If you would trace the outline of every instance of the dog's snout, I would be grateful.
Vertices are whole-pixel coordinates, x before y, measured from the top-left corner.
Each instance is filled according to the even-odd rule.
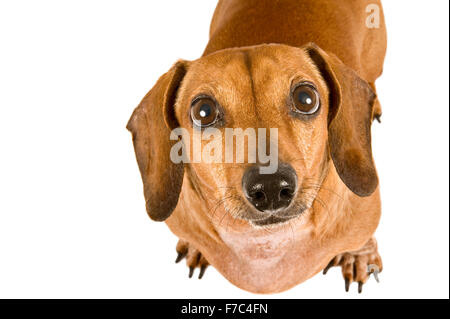
[[[297,176],[293,168],[289,165],[284,165],[279,167],[277,172],[273,174],[261,174],[258,166],[251,167],[244,173],[242,184],[244,193],[247,200],[258,210],[264,212],[273,212],[285,209],[289,206],[296,194],[297,188]]]

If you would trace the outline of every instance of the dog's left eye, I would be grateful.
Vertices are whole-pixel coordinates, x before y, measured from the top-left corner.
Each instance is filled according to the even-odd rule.
[[[210,98],[204,97],[206,98],[201,98],[194,100],[191,109],[191,117],[194,124],[199,127],[207,127],[212,125],[216,123],[219,115],[219,111],[216,103]]]
[[[296,86],[292,93],[292,98],[295,112],[307,115],[311,115],[317,112],[320,106],[320,98],[319,94],[312,84],[307,83],[303,83],[297,86]]]

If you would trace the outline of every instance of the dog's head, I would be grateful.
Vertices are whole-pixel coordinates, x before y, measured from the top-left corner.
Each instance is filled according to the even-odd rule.
[[[371,153],[371,115],[375,96],[369,85],[333,55],[326,53],[313,44],[300,48],[272,44],[220,51],[192,62],[178,61],[170,71],[161,77],[134,112],[127,126],[132,133],[137,158],[144,185],[147,211],[152,219],[162,221],[169,217],[177,204],[185,175],[204,201],[213,219],[217,205],[223,205],[227,213],[238,219],[249,221],[252,225],[261,226],[284,222],[298,216],[313,204],[331,160],[341,180],[355,194],[362,197],[371,195],[379,184]],[[247,133],[252,129],[258,134],[255,149],[251,150],[251,134],[247,134],[241,151],[245,161],[238,161],[238,155],[230,154],[227,130],[238,128]],[[188,164],[173,159],[173,151],[179,143],[172,132],[179,127],[188,137],[182,139],[183,150],[192,155]],[[276,169],[267,174],[269,166],[257,154],[268,154],[276,146]],[[206,132],[210,139],[200,140],[200,154],[195,148],[195,137]],[[205,160],[201,155],[212,152],[216,161]],[[238,138],[231,136],[231,144],[239,149]],[[219,136],[218,143],[210,142]]]

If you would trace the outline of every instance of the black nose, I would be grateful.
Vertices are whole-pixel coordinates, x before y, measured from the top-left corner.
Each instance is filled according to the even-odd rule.
[[[263,212],[280,210],[288,207],[292,201],[296,193],[297,187],[297,176],[294,170],[290,165],[284,164],[285,165],[280,165],[277,172],[273,174],[261,174],[258,166],[254,166],[248,169],[244,174],[242,184],[244,193],[248,201],[257,209]]]

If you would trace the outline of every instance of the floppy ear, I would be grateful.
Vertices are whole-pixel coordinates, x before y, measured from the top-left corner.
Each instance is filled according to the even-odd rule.
[[[177,141],[170,141],[170,131],[178,126],[174,113],[174,106],[176,99],[177,91],[186,72],[186,62],[180,61],[173,66],[170,71],[162,76],[134,111],[128,123],[127,128],[132,134],[136,156],[143,182],[147,211],[151,219],[158,221],[163,221],[171,215],[177,204],[182,185],[184,169],[183,163],[175,164],[170,159],[170,149]]]
[[[371,118],[373,106],[376,96],[369,84],[358,76],[355,71],[344,65],[336,56],[326,53],[313,43],[306,46],[306,50],[310,57],[317,66],[328,86],[330,94],[329,99],[329,114],[328,125],[330,154],[339,176],[349,189],[357,195],[363,197],[371,195],[376,189],[378,185],[378,179],[372,155],[371,144]]]

